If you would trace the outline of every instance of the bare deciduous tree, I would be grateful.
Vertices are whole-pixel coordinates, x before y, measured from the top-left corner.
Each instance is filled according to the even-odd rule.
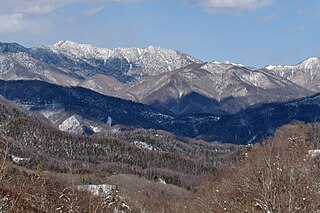
[[[318,201],[320,200],[319,187],[320,182],[318,178],[320,174],[319,165],[319,158],[308,156],[308,151],[313,145],[313,141],[308,140],[308,136],[310,132],[309,126],[300,124],[298,125],[290,125],[280,130],[274,138],[269,140],[263,145],[258,145],[252,148],[241,162],[232,167],[225,170],[219,179],[211,181],[198,197],[196,208],[202,212],[272,212],[286,212],[290,213],[299,212],[314,212],[320,209],[320,205]]]

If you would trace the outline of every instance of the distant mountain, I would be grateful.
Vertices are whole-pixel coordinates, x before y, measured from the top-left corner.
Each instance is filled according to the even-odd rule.
[[[186,54],[173,50],[150,46],[146,48],[116,48],[112,49],[106,48],[98,48],[92,45],[80,44],[65,40],[66,41],[61,41],[51,46],[41,46],[32,48],[31,51],[33,57],[55,66],[61,69],[69,71],[85,78],[97,74],[102,74],[112,76],[122,82],[127,82],[139,79],[148,76],[156,75],[177,69],[193,63],[200,63],[201,61]]]
[[[202,137],[209,141],[220,141],[241,144],[252,143],[260,141],[264,138],[274,134],[276,129],[286,124],[299,121],[309,123],[320,122],[320,94],[315,95],[310,97],[299,99],[294,101],[279,103],[262,104],[262,105],[249,108],[232,115],[225,117],[207,129],[208,130]]]
[[[0,78],[6,80],[39,80],[64,86],[81,86],[109,96],[117,97],[154,106],[158,109],[172,115],[187,115],[199,113],[227,114],[237,112],[255,104],[289,100],[314,94],[315,90],[308,84],[299,84],[281,73],[267,69],[254,68],[230,62],[214,62],[206,63],[178,51],[155,47],[139,48],[98,48],[94,46],[67,41],[61,41],[53,45],[27,48],[15,43],[0,43]],[[318,80],[314,78],[314,86]]]
[[[278,76],[280,76],[289,80],[298,85],[311,91],[318,92],[320,92],[320,58],[318,57],[312,57],[296,65],[292,66],[276,66],[270,65],[266,67],[270,72]]]
[[[213,62],[194,65],[190,65],[177,70],[148,78],[134,83],[125,88],[122,92],[121,97],[128,95],[139,102],[152,105],[160,109],[166,109],[175,114],[193,114],[198,112],[215,113],[219,112],[234,113],[258,103],[284,101],[306,96],[313,93],[283,78],[263,70],[230,63]]]
[[[18,103],[33,114],[41,115],[51,123],[61,130],[77,134],[85,134],[100,133],[105,134],[119,129],[130,130],[139,128],[150,129],[159,129],[167,131],[179,136],[199,138],[209,141],[215,141],[225,143],[245,144],[258,141],[267,136],[273,134],[276,129],[285,124],[295,121],[312,122],[316,122],[320,120],[320,95],[304,98],[294,101],[279,103],[264,104],[255,106],[231,115],[198,114],[185,116],[173,116],[157,110],[146,105],[103,95],[81,87],[73,87],[69,88],[55,85],[40,81],[0,81],[0,94],[7,99]]]
[[[61,85],[75,85],[79,84],[79,79],[65,72],[38,59],[33,57],[30,50],[18,44],[14,43],[0,43],[0,78],[7,80],[13,80],[28,79],[26,80],[35,79],[55,83]]]
[[[6,43],[0,42],[0,53],[3,54],[17,53],[24,52],[28,52],[29,50],[21,45],[17,43]]]
[[[4,81],[0,80],[0,95],[9,100],[14,101],[33,114],[42,115],[42,119],[52,124],[61,130],[79,134],[102,133],[124,129],[130,130],[140,128],[165,130],[177,135],[195,137],[202,131],[203,125],[214,123],[218,121],[221,116],[204,114],[191,116],[185,116],[177,117],[164,113],[149,106],[134,102],[113,97],[106,96],[88,89],[77,87],[64,87],[40,81]]]
[[[82,118],[104,123],[110,125],[118,125],[116,124],[137,128],[145,128],[164,129],[164,123],[170,122],[173,118],[169,116],[162,114],[158,111],[148,106],[130,101],[112,97],[105,96],[87,89],[79,87],[71,87],[71,88],[59,86],[40,81],[4,81],[0,80],[0,94],[7,99],[15,101],[27,109],[32,112],[39,112],[53,123],[57,125],[64,125],[65,120],[61,120],[64,116],[67,120],[71,115],[81,116]],[[77,119],[74,116],[72,120]]]

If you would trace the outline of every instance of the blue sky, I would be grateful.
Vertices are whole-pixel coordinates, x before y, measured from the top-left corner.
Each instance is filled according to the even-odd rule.
[[[68,39],[80,43],[89,43],[101,47],[145,47],[151,45],[180,50],[205,61],[217,60],[222,61],[227,60],[251,66],[263,67],[269,64],[295,64],[309,57],[320,55],[320,0],[314,0],[27,0],[0,0],[0,41],[10,42],[14,41],[28,47],[36,45],[52,44],[60,40]]]

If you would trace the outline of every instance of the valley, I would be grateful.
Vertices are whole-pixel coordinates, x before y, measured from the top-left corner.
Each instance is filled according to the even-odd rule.
[[[282,204],[287,202],[306,213],[319,208],[315,201],[319,198],[317,177],[319,173],[319,156],[310,157],[309,152],[316,153],[319,148],[320,93],[319,84],[320,58],[313,57],[292,66],[271,65],[260,68],[229,62],[206,62],[179,51],[150,46],[145,48],[102,48],[65,40],[52,45],[27,48],[15,43],[0,43],[0,149],[1,153],[0,180],[0,209],[6,212],[58,212],[183,212],[257,212],[287,210]],[[287,201],[288,192],[280,187],[289,187],[295,203],[291,200]],[[308,205],[298,195],[304,188],[309,187],[304,196]],[[277,193],[267,196],[270,190],[265,189],[267,182]],[[22,188],[21,194],[13,189],[11,185]],[[252,196],[247,200],[243,195],[248,193]],[[295,181],[285,185],[285,180]],[[276,177],[283,178],[284,182],[279,181]],[[257,196],[257,191],[265,194]]]

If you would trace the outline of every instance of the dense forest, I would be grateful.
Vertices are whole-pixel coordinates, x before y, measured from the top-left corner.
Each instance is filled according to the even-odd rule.
[[[242,146],[211,144],[196,140],[180,138],[163,131],[141,129],[129,132],[121,132],[104,136],[78,136],[62,132],[36,119],[26,115],[3,100],[0,105],[0,212],[115,212],[176,212],[317,212],[320,208],[318,201],[320,200],[320,155],[317,154],[320,147],[320,127],[316,124],[308,124],[298,123],[285,126],[279,129],[275,135],[255,145]],[[97,186],[104,184],[110,185],[110,190],[93,193],[82,189],[89,185]]]
[[[26,179],[26,184],[30,187],[36,183],[29,182],[29,176],[41,172],[51,177],[43,181],[49,181],[52,188],[56,183],[61,183],[60,176],[67,180],[62,182],[68,185],[57,184],[57,188],[75,188],[70,186],[69,176],[74,176],[75,181],[72,185],[91,184],[103,184],[110,177],[122,174],[127,175],[133,175],[145,181],[147,179],[155,183],[161,181],[166,184],[172,184],[185,190],[194,191],[210,178],[216,175],[219,169],[240,157],[240,146],[229,145],[209,144],[204,142],[177,138],[169,133],[150,130],[143,130],[125,133],[120,133],[107,137],[99,135],[89,137],[69,134],[58,130],[34,118],[28,116],[18,109],[11,107],[9,103],[3,102],[0,106],[0,131],[2,162],[3,168],[2,177],[8,176],[9,182],[3,181],[4,185],[10,186],[12,180],[9,174],[17,173],[21,180]],[[149,143],[149,148],[140,145]],[[46,189],[51,191],[54,189]]]

